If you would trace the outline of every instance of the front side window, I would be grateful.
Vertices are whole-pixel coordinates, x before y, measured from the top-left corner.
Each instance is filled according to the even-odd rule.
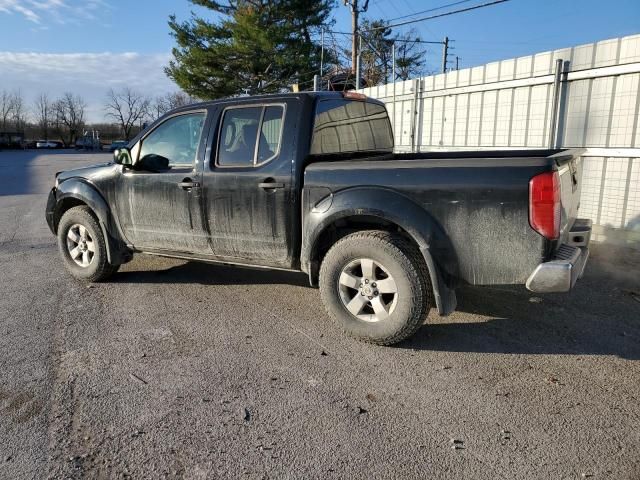
[[[205,112],[199,112],[176,116],[168,119],[159,126],[143,139],[140,152],[139,158],[152,154],[168,158],[170,167],[190,167],[194,163],[204,124]]]
[[[254,107],[232,108],[224,112],[219,140],[218,155],[218,166],[254,166],[269,161],[279,152],[281,139],[284,110],[283,106],[266,106],[262,107]]]

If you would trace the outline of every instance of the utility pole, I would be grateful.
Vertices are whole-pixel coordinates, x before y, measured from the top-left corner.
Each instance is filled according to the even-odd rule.
[[[369,2],[369,0],[365,0],[361,8],[359,5],[359,0],[344,0],[344,6],[350,6],[352,15],[352,71],[359,79],[358,65],[359,45],[360,43],[359,38],[359,14],[367,11]],[[360,88],[358,84],[356,88]]]
[[[446,73],[447,64],[448,56],[449,42],[449,38],[447,35],[444,39],[443,44],[442,66],[442,73]]]
[[[455,58],[456,63],[455,64],[455,70],[459,70],[459,62],[460,58],[461,57],[457,56]]]
[[[359,13],[358,6],[358,0],[351,0],[352,22],[352,72],[355,73],[357,64],[358,40]],[[344,1],[347,2],[347,0]]]

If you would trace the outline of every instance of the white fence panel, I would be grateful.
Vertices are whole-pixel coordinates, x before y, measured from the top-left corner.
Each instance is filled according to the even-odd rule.
[[[365,94],[382,100],[387,104],[393,125],[397,151],[419,151],[469,149],[508,149],[564,147],[585,147],[581,214],[592,219],[596,225],[594,238],[619,242],[640,242],[640,131],[638,119],[640,112],[640,35],[624,37],[506,60],[475,67],[362,90]]]

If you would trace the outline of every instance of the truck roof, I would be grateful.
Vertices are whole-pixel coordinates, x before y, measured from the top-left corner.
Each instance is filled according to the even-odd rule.
[[[309,99],[322,98],[345,98],[344,92],[336,92],[322,91],[316,92],[309,91],[305,92],[281,93],[250,96],[229,97],[200,102],[176,108],[171,112],[177,112],[184,110],[191,109],[195,107],[204,107],[229,103],[249,103],[265,101],[272,101],[282,99],[300,98],[301,99],[305,98]],[[368,102],[382,104],[384,103],[374,98],[361,96]],[[350,99],[359,99],[353,97]]]

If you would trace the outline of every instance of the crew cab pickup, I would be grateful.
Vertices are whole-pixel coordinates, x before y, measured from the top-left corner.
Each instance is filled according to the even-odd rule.
[[[446,316],[456,308],[456,287],[464,283],[476,285],[523,284],[533,292],[568,292],[582,274],[588,255],[591,221],[578,218],[581,170],[578,151],[552,150],[433,152],[406,154],[394,153],[393,133],[383,103],[355,93],[324,92],[236,98],[195,104],[172,111],[150,125],[126,147],[115,151],[114,162],[58,173],[48,199],[45,218],[56,236],[64,264],[75,277],[88,281],[103,281],[138,252],[192,260],[306,272],[311,286],[318,286],[328,313],[347,334],[367,342],[389,345],[409,337],[423,324],[431,308]]]

